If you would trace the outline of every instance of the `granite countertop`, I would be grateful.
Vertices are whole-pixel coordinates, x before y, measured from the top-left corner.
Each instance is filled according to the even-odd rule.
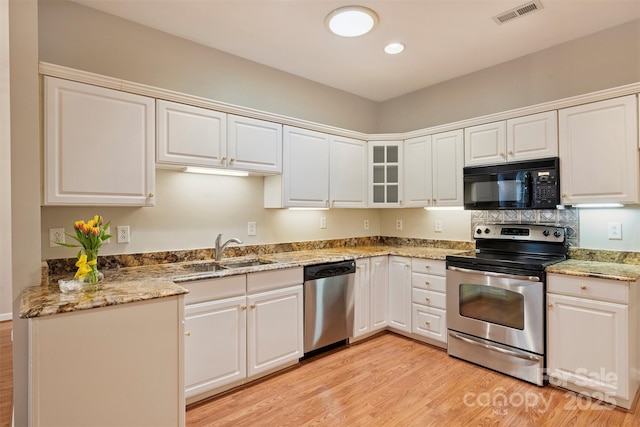
[[[614,280],[634,282],[640,279],[640,265],[623,264],[607,262],[602,262],[572,259],[570,259],[553,265],[546,268],[546,273],[551,273],[578,276],[587,277],[591,277]]]
[[[30,287],[24,290],[21,296],[20,318],[31,318],[128,303],[183,294],[189,292],[179,284],[189,281],[199,280],[266,271],[376,256],[393,255],[440,260],[445,260],[446,255],[465,252],[467,249],[448,249],[428,247],[396,247],[380,245],[294,251],[223,259],[222,262],[254,260],[258,259],[267,263],[261,265],[215,271],[194,272],[194,266],[201,264],[209,264],[213,260],[190,261],[101,270],[105,278],[100,283],[97,291],[84,290],[66,293],[61,292],[58,285],[58,279],[70,280],[73,274],[46,276],[43,285]]]

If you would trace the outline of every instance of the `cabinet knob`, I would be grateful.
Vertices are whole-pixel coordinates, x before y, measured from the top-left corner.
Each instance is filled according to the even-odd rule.
[[[515,155],[514,154],[513,151],[509,150],[511,151],[508,151],[508,155],[511,156]]]
[[[425,281],[425,285],[429,286],[430,284],[430,282],[429,281]]]
[[[236,159],[235,158],[231,158],[230,160],[230,164],[231,163],[235,162]]]
[[[405,264],[404,267],[406,268],[410,268],[410,264]]]
[[[152,198],[156,195],[155,194],[151,192],[149,193],[148,194],[147,198]]]
[[[425,299],[426,302],[429,302],[430,300],[427,296]]]
[[[505,158],[505,153],[504,152],[500,152],[499,155],[500,157]]]
[[[425,321],[425,324],[428,326],[430,326],[430,322],[429,321]]]
[[[562,193],[561,197],[564,198],[568,197],[567,196],[566,193]]]
[[[587,288],[587,286],[585,285],[581,285],[580,288],[582,290],[586,290]]]
[[[227,159],[226,155],[225,157],[224,155],[221,159],[221,162],[224,163]]]
[[[256,307],[255,303],[254,305],[253,303],[250,307],[251,309],[255,309]]]
[[[190,331],[186,331],[185,334],[187,336],[191,336],[191,335]]]
[[[430,265],[426,264],[425,267],[425,269],[429,269],[430,267]]]
[[[241,306],[241,310],[245,311],[247,308],[246,306]]]
[[[553,303],[549,303],[548,306],[550,308],[554,307],[553,306]]]

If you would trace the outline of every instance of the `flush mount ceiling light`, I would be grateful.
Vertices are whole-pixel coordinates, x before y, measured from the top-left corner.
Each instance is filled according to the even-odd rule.
[[[386,47],[385,45],[384,51],[388,54],[396,54],[400,53],[404,51],[405,47],[402,43],[394,42],[393,43],[389,43]]]
[[[368,8],[360,6],[345,6],[337,9],[331,12],[325,19],[325,24],[330,31],[338,36],[347,37],[357,37],[370,32],[379,21],[378,15],[372,10]]]

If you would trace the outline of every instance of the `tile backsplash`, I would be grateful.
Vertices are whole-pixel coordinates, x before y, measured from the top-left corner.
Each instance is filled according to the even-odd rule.
[[[577,210],[573,208],[565,209],[531,210],[478,210],[472,211],[471,220],[471,235],[473,235],[473,231],[478,224],[534,224],[560,226],[566,229],[568,246],[573,247],[579,247],[579,222]]]

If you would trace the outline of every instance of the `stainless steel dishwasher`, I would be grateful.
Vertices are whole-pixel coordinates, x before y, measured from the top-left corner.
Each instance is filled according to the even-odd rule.
[[[331,263],[309,266],[304,268],[304,353],[306,354],[330,345],[342,342],[353,336],[354,314],[354,299],[355,261],[342,261]]]

